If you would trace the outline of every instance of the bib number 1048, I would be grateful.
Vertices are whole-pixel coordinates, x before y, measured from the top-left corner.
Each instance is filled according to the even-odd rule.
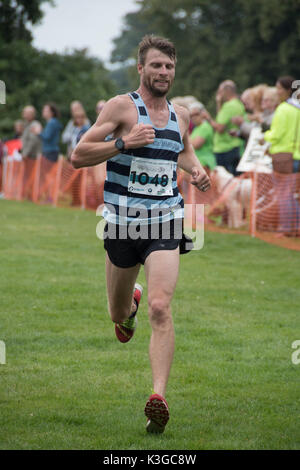
[[[159,185],[163,187],[165,187],[168,185],[169,179],[168,175],[166,174],[161,175],[157,174],[154,176],[149,176],[149,174],[145,172],[141,172],[138,175],[136,171],[132,171],[130,175],[131,182],[134,184],[137,182],[142,185],[145,185],[149,184],[157,186]]]

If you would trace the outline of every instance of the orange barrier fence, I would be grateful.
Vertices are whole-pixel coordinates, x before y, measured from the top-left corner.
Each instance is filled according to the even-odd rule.
[[[198,191],[190,182],[192,177],[181,170],[178,171],[178,186],[186,204],[205,204],[204,212],[205,228],[209,230],[250,234],[272,243],[293,249],[300,250],[300,173],[287,175],[277,174],[251,173],[245,173],[235,178],[222,167],[217,167],[210,175],[212,183],[211,189],[205,193]],[[2,195],[7,199],[22,200],[26,199],[41,204],[51,204],[55,206],[76,206],[85,209],[96,209],[103,201],[103,191],[106,174],[106,165],[103,164],[88,168],[76,169],[62,156],[54,163],[41,156],[35,160],[27,159],[20,161],[8,156],[2,160]]]
[[[267,242],[283,247],[300,251],[300,173],[288,174],[244,173],[237,177],[229,176],[224,169],[217,167],[211,174],[212,188],[206,193],[202,193],[190,184],[191,177],[185,173],[178,178],[178,183],[186,204],[205,204],[205,229],[224,232],[250,234]]]
[[[253,174],[253,187],[251,205],[252,216],[250,230],[252,236],[258,237],[266,241],[287,247],[293,249],[300,250],[300,173],[286,174],[273,173],[269,174],[259,173]]]
[[[44,204],[48,203],[54,206],[78,206],[85,209],[96,209],[103,201],[103,192],[104,182],[106,174],[105,165],[100,165],[93,167],[75,170],[70,163],[61,156],[56,163],[47,160],[45,157],[41,156],[34,160],[29,158],[19,161],[9,158],[4,159],[3,178],[2,190],[4,198],[19,200],[27,199],[37,203]]]

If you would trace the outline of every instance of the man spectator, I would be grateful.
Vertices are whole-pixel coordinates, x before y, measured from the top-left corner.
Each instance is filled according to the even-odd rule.
[[[32,106],[26,106],[23,110],[22,116],[25,123],[25,127],[24,131],[22,135],[22,154],[23,158],[27,158],[36,159],[41,152],[41,142],[38,136],[33,133],[32,129],[36,127],[40,127],[41,125],[39,121],[35,120],[36,112],[35,108]]]
[[[235,83],[229,79],[220,84],[216,95],[217,107],[218,110],[216,120],[213,120],[211,116],[208,112],[203,113],[203,117],[210,123],[215,131],[214,140],[214,151],[218,165],[223,166],[231,173],[237,175],[236,168],[240,159],[240,148],[242,144],[242,140],[237,136],[231,134],[232,130],[237,130],[238,128],[232,121],[232,117],[239,115],[245,115],[245,107],[238,97]]]

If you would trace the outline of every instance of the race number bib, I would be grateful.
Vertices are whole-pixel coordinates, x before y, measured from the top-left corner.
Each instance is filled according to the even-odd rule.
[[[174,162],[170,161],[145,159],[143,158],[134,158],[132,161],[130,171],[128,186],[128,192],[146,195],[161,196],[169,196],[173,195],[172,181],[173,177],[173,173],[176,168]]]

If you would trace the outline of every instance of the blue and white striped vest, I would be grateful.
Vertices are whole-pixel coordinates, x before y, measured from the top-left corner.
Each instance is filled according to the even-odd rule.
[[[184,202],[177,186],[177,174],[176,174],[178,155],[184,148],[175,111],[172,104],[168,101],[169,119],[165,128],[156,128],[152,123],[143,100],[137,92],[128,94],[136,105],[138,116],[138,123],[151,124],[155,131],[155,138],[154,143],[141,148],[125,150],[107,161],[107,174],[104,189],[104,204],[103,217],[109,222],[114,224],[123,225],[134,223],[143,225],[151,223],[166,222],[176,218],[184,218]]]

